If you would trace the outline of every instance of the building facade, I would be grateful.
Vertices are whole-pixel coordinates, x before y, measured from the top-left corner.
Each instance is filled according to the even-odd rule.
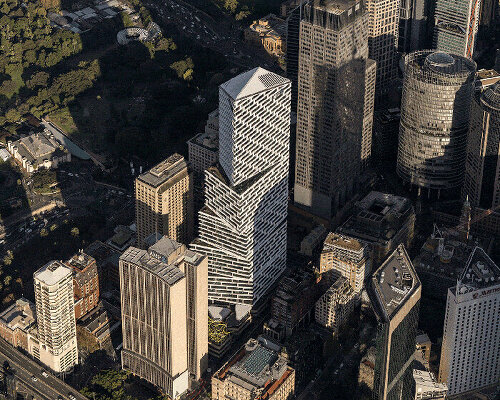
[[[500,82],[487,88],[475,98],[472,104],[468,137],[464,184],[463,189],[463,197],[468,197],[471,206],[486,209],[497,209],[500,205]]]
[[[80,252],[67,261],[65,265],[71,268],[73,273],[73,280],[75,316],[77,320],[83,317],[98,305],[99,301],[99,277],[96,260],[83,252]]]
[[[256,68],[240,75],[221,85],[219,92],[219,165],[208,169],[205,174],[205,206],[199,213],[199,237],[191,243],[192,248],[209,257],[209,300],[230,304],[254,304],[264,295],[285,269],[286,257],[286,243],[289,149],[290,109],[290,83],[287,79],[261,68]]]
[[[500,269],[481,248],[476,247],[471,254],[459,279],[456,286],[448,289],[439,375],[439,381],[447,383],[449,396],[456,395],[499,383],[500,377],[500,332],[498,328],[500,323]]]
[[[192,173],[188,164],[180,154],[174,154],[137,178],[135,182],[137,241],[139,247],[144,247],[146,238],[155,233],[167,236],[182,243],[187,243],[193,238],[194,215],[193,192],[193,182]]]
[[[0,337],[4,339],[14,347],[18,347],[28,352],[28,338],[30,329],[36,324],[36,315],[35,304],[24,298],[20,298],[0,314]]]
[[[250,339],[237,354],[212,376],[212,399],[217,400],[225,400],[229,398],[235,400],[250,400],[255,399],[278,400],[287,400],[294,394],[295,384],[295,371],[287,365],[287,361],[279,353],[280,347],[266,346],[267,342]]]
[[[434,13],[434,28],[433,47],[439,51],[457,55],[468,58],[472,58],[474,50],[479,23],[480,15],[479,16],[481,0],[463,0],[459,1],[451,0],[437,0]]]
[[[374,371],[373,400],[403,400],[413,398],[413,388],[414,384],[412,362],[414,357],[421,291],[421,284],[407,253],[404,246],[400,245],[374,273],[368,293],[378,322],[376,340],[376,353]]]
[[[245,39],[251,43],[261,45],[271,56],[281,57],[285,54],[286,48],[286,21],[273,14],[270,14],[253,22],[244,32]]]
[[[441,191],[459,187],[463,183],[463,179],[470,106],[474,89],[474,78],[476,66],[474,62],[461,56],[428,50],[411,53],[405,57],[405,69],[402,99],[397,164],[397,173],[404,181],[419,188],[437,192],[438,197]]]
[[[346,324],[354,309],[355,301],[355,293],[348,279],[342,276],[335,281],[335,282],[323,295],[316,303],[315,308],[315,318],[316,322],[323,326],[332,330],[333,334],[337,335],[340,329]]]
[[[37,322],[37,329],[30,341],[30,353],[37,359],[56,373],[70,372],[78,362],[78,354],[76,332],[76,324],[74,306],[73,275],[71,269],[58,261],[51,261],[34,273],[34,281]]]
[[[164,237],[144,251],[131,246],[120,258],[120,283],[123,342],[122,359],[122,367],[156,386],[165,394],[175,399],[187,391],[191,382],[199,379],[206,369],[208,360],[208,338],[207,261],[205,257],[190,250],[176,241]]]
[[[363,1],[357,0],[324,1],[314,0],[303,7],[299,36],[298,94],[294,199],[295,204],[320,217],[330,219],[353,195],[356,191],[359,178],[370,159],[375,85],[375,61],[368,59],[368,16]]]
[[[319,273],[323,273],[333,271],[335,275],[346,278],[356,295],[360,295],[364,284],[365,279],[371,271],[371,250],[367,243],[351,237],[345,236],[335,233],[329,233],[324,242],[320,257]]]
[[[398,76],[398,56],[397,52],[398,48],[401,1],[406,0],[365,0],[366,6],[369,16],[368,24],[369,30],[369,57],[376,62],[376,95],[378,99],[387,92]]]

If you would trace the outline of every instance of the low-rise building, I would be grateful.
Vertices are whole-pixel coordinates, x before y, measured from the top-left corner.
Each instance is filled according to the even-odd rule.
[[[433,376],[431,372],[424,370],[413,369],[413,377],[415,381],[415,400],[442,400],[446,399],[446,395],[448,390],[446,384],[442,383],[438,383]]]
[[[238,353],[212,376],[212,399],[217,400],[250,400],[254,399],[271,400],[287,400],[294,393],[295,385],[295,371],[287,365],[287,360],[279,354],[279,347],[272,346],[268,341],[259,341],[251,338]]]
[[[282,19],[273,14],[270,14],[253,22],[244,32],[245,40],[263,46],[268,53],[274,56],[281,57],[285,54],[286,48],[286,38],[287,26],[285,20]]]
[[[388,109],[377,111],[374,116],[372,142],[372,159],[375,165],[380,166],[394,166],[397,158],[397,152],[399,128],[401,114],[399,108],[391,108]]]
[[[346,278],[352,287],[357,296],[360,294],[363,288],[363,284],[365,279],[371,271],[371,264],[372,264],[369,245],[361,240],[351,237],[335,233],[329,233],[324,242],[320,257],[319,272],[322,274],[332,270],[334,274],[340,275]]]
[[[83,317],[98,305],[99,299],[99,278],[96,260],[92,257],[82,251],[64,263],[65,265],[71,268],[73,273],[74,306],[75,312],[75,317],[77,320]]]
[[[354,309],[355,299],[355,293],[349,282],[345,277],[341,276],[335,282],[316,303],[315,308],[315,318],[316,322],[332,331],[334,335],[337,335],[340,329],[346,324]]]
[[[21,348],[26,351],[28,351],[28,340],[29,330],[36,324],[36,315],[35,304],[24,298],[20,298],[0,314],[0,336],[12,345],[12,346]]]
[[[424,333],[418,333],[416,337],[416,350],[420,352],[422,355],[426,363],[430,363],[430,358],[432,343],[428,335]]]
[[[326,228],[320,224],[313,229],[300,243],[300,253],[310,257],[313,256],[314,251],[320,246],[327,232]]]
[[[102,288],[107,288],[111,287],[117,289],[120,287],[119,272],[119,258],[122,253],[115,248],[107,244],[100,241],[94,241],[83,251],[88,255],[95,258],[99,276],[100,277],[99,282]]]
[[[104,306],[101,303],[77,323],[90,334],[94,339],[96,344],[97,344],[101,350],[110,340],[112,332],[120,328],[121,322],[115,320]]]
[[[37,132],[13,142],[8,140],[7,147],[9,152],[13,157],[27,173],[32,173],[41,168],[49,169],[58,167],[62,163],[71,161],[71,154],[65,146],[55,138],[53,134],[48,129],[41,132]]]
[[[394,251],[399,244],[410,245],[414,234],[415,212],[410,199],[394,195],[376,191],[372,191],[364,198],[356,203],[354,213],[342,226],[338,228],[337,232],[363,241],[371,245],[373,263],[373,267],[378,267],[392,251]]]

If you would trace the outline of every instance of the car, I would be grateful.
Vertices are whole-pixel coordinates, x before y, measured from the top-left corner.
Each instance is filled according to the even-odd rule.
[[[43,377],[47,378],[49,376],[47,372],[48,371],[42,370],[41,373]]]
[[[38,380],[38,378],[37,377],[33,375],[31,378],[31,379],[33,382],[37,382]]]
[[[72,400],[76,400],[76,398],[73,394],[73,393],[70,392],[68,395],[69,399]]]

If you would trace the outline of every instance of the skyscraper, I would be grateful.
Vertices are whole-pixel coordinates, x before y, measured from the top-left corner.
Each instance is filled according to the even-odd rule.
[[[472,104],[467,149],[467,154],[465,170],[465,180],[463,188],[463,197],[468,196],[471,206],[489,209],[494,209],[500,207],[500,82],[495,85],[487,88],[482,93],[477,95]]]
[[[399,32],[400,4],[401,0],[365,0],[366,6],[369,16],[368,24],[369,28],[369,57],[376,62],[376,95],[378,99],[385,94],[398,76],[397,65],[398,59],[397,55]]]
[[[439,196],[441,191],[459,187],[462,183],[463,179],[470,106],[474,89],[475,63],[466,57],[428,50],[410,53],[405,58],[405,72],[401,108],[401,114],[398,149],[397,174],[405,181],[420,188],[437,191]]]
[[[301,0],[299,4],[294,7],[289,14],[286,21],[287,25],[286,74],[287,78],[291,81],[291,109],[294,113],[297,111],[298,91],[298,79],[299,57],[300,26],[301,18],[302,20],[303,5],[308,0]]]
[[[498,383],[500,379],[500,332],[499,328],[500,320],[500,269],[481,248],[476,247],[471,254],[459,279],[456,286],[448,289],[439,375],[440,382],[446,382],[448,386],[448,395],[455,395]]]
[[[361,173],[370,160],[376,63],[368,58],[368,17],[362,0],[314,0],[304,6],[300,29],[296,154],[296,169],[294,191],[294,200],[296,204],[321,217],[329,219],[353,196]]]
[[[472,58],[479,24],[480,0],[437,0],[434,15],[435,20],[433,44],[434,48],[440,51],[458,55],[465,57]]]
[[[415,348],[421,292],[421,284],[407,253],[403,245],[399,245],[396,249],[373,275],[368,293],[378,322],[376,341],[376,352],[374,375],[373,400],[404,400],[413,398],[413,372],[412,364]]]
[[[284,270],[286,261],[286,219],[287,215],[290,107],[290,81],[278,75],[260,68],[255,68],[228,81],[219,87],[219,166],[207,169],[205,176],[205,206],[199,213],[199,238],[192,242],[192,248],[208,256],[209,262],[209,300],[225,303],[255,304],[267,291]]]
[[[399,30],[398,35],[398,51],[404,54],[427,47],[426,44],[427,29],[429,10],[429,2],[432,0],[400,0]]]
[[[31,351],[34,356],[56,373],[62,373],[70,371],[78,362],[78,354],[76,334],[76,326],[74,306],[73,279],[72,270],[58,261],[51,261],[34,273],[34,282],[37,323],[36,337],[29,339],[34,343]]]
[[[162,392],[175,399],[181,395],[188,389],[190,380],[198,380],[207,368],[208,356],[208,334],[207,261],[205,257],[188,249],[183,245],[164,236],[147,250],[129,247],[120,258],[120,279],[123,341],[122,362],[123,368],[159,387]]]

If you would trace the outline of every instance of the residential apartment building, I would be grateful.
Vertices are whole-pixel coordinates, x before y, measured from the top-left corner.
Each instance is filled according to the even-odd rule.
[[[371,250],[367,243],[352,237],[342,235],[335,233],[329,233],[324,241],[322,250],[320,256],[319,272],[322,274],[329,271],[333,271],[335,275],[345,277],[353,289],[356,295],[360,295],[365,279],[371,271]]]
[[[368,58],[368,15],[363,0],[314,0],[304,5],[301,14],[299,37],[298,78],[298,93],[294,201],[296,205],[322,218],[331,219],[356,191],[359,178],[370,159],[375,85],[376,62]]]
[[[207,261],[205,257],[188,249],[183,245],[164,236],[145,251],[131,246],[120,258],[120,281],[123,345],[121,358],[123,368],[155,385],[165,394],[176,399],[188,390],[192,381],[198,380],[207,368],[208,356],[208,336]]]
[[[0,314],[0,337],[4,339],[14,347],[18,347],[27,352],[28,350],[28,338],[30,329],[36,324],[36,315],[35,304],[24,298],[20,298]]]
[[[413,388],[414,384],[412,363],[415,351],[415,340],[417,331],[421,290],[421,284],[407,253],[403,245],[399,245],[378,269],[374,272],[368,292],[378,323],[376,341],[376,353],[374,371],[373,400],[404,400],[413,398]]]
[[[500,379],[500,269],[481,248],[476,247],[471,254],[459,279],[456,286],[449,288],[446,308],[439,374],[439,381],[448,384],[448,395],[453,396],[497,384]]]
[[[332,330],[333,334],[337,335],[342,327],[346,324],[354,309],[356,294],[349,281],[349,280],[342,276],[340,276],[335,282],[323,295],[316,303],[315,308],[315,321],[321,325]]]
[[[410,245],[414,237],[415,212],[410,199],[395,195],[373,191],[355,204],[353,215],[341,226],[337,229],[337,233],[350,238],[357,239],[369,245],[371,249],[372,266],[375,268],[381,264],[385,259],[399,244]]]
[[[38,360],[56,373],[63,373],[71,371],[78,362],[78,354],[76,332],[76,324],[74,306],[73,275],[72,269],[57,261],[51,261],[34,273],[34,282],[37,323],[36,333],[32,331],[29,340],[29,352]]]
[[[295,371],[287,365],[287,360],[279,354],[280,346],[274,346],[268,342],[250,339],[239,352],[212,376],[212,400],[225,400],[229,398],[233,400],[248,400],[255,399],[278,400],[288,400],[294,392],[295,386]]]
[[[261,68],[256,68],[237,76],[221,85],[219,91],[219,165],[208,169],[205,174],[205,205],[199,214],[199,237],[190,244],[193,249],[209,257],[209,301],[230,304],[243,303],[253,305],[266,294],[271,285],[277,280],[285,268],[286,250],[290,113],[290,83],[287,79]]]
[[[475,46],[480,16],[480,10],[481,0],[437,0],[434,13],[434,28],[433,47],[439,51],[457,55],[468,58],[472,58]]]
[[[146,238],[155,233],[167,236],[182,243],[188,243],[193,237],[194,214],[193,193],[193,180],[191,170],[184,158],[178,154],[174,154],[148,171],[136,178],[135,187],[137,242],[139,247],[144,247]]]
[[[398,75],[398,48],[401,0],[365,0],[365,6],[369,15],[368,25],[369,29],[369,57],[376,62],[376,83],[375,88],[377,101],[393,86]]]
[[[486,88],[482,93],[477,95],[472,103],[468,136],[466,161],[465,166],[465,179],[462,193],[464,198],[468,197],[471,206],[486,209],[497,209],[500,205],[500,82]]]
[[[99,301],[99,277],[96,260],[87,254],[81,251],[66,262],[64,264],[73,270],[73,283],[75,316],[77,320],[83,317],[98,305]]]
[[[429,195],[433,190],[439,196],[441,191],[461,187],[463,180],[470,107],[474,90],[474,82],[476,66],[473,61],[461,56],[437,51],[425,50],[411,53],[405,57],[405,68],[401,109],[401,114],[398,149],[397,172],[401,179],[409,184],[416,186],[418,190],[427,189]]]

